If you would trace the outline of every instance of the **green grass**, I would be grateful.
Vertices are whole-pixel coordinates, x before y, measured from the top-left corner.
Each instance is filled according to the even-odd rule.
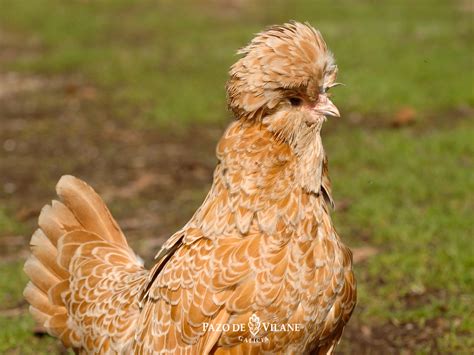
[[[268,25],[294,19],[310,22],[322,31],[340,66],[340,80],[348,86],[337,91],[337,103],[346,111],[387,114],[403,106],[413,106],[421,115],[426,111],[446,110],[467,103],[474,104],[473,81],[473,30],[471,13],[462,13],[459,3],[440,0],[425,0],[414,2],[409,0],[387,1],[382,5],[374,5],[373,1],[330,0],[320,1],[259,1],[232,13],[217,1],[119,1],[3,0],[0,18],[3,27],[28,34],[33,32],[42,45],[41,55],[24,57],[10,65],[17,70],[48,73],[79,73],[102,87],[122,109],[129,103],[141,113],[126,116],[140,124],[152,122],[167,125],[181,125],[193,122],[218,122],[226,119],[224,84],[228,67],[235,59],[234,51],[250,40],[254,33]]]
[[[443,352],[469,353],[474,349],[474,342],[468,335],[474,331],[472,305],[474,301],[474,260],[472,256],[472,237],[474,230],[472,215],[474,204],[471,193],[474,189],[474,143],[474,127],[472,119],[462,122],[448,129],[430,131],[422,133],[408,129],[400,131],[386,130],[343,129],[326,138],[326,149],[331,159],[330,164],[336,197],[350,201],[349,210],[334,214],[335,222],[346,241],[353,245],[369,243],[380,251],[364,265],[355,268],[358,277],[359,307],[358,312],[361,319],[368,324],[391,322],[395,324],[411,322],[423,327],[429,320],[442,319],[448,323],[450,330],[438,341]],[[415,299],[415,303],[410,305],[409,298]]]
[[[31,333],[32,329],[35,325],[33,320],[27,314],[14,317],[8,317],[0,316],[0,326],[2,330],[0,333],[0,352],[3,354],[13,353],[20,354],[52,354],[58,353],[58,345],[55,339],[48,337],[40,338],[32,337]],[[13,351],[14,348],[16,352]]]
[[[474,127],[471,122],[465,122],[443,132],[415,133],[409,130],[399,132],[355,130],[335,134],[326,139],[326,149],[331,158],[330,162],[336,196],[352,201],[348,211],[333,214],[342,235],[356,245],[362,242],[358,236],[369,237],[371,244],[379,249],[380,253],[372,258],[364,268],[364,281],[360,283],[360,302],[364,308],[364,317],[390,318],[399,321],[422,321],[439,316],[461,316],[468,313],[473,302],[474,266],[471,237],[474,230],[471,218],[474,202],[468,195],[474,188],[473,164],[474,148],[472,142]],[[429,302],[423,303],[412,309],[407,309],[403,296],[418,292],[427,294]],[[343,139],[351,139],[351,144],[340,144]],[[466,317],[461,327],[473,322]],[[449,305],[446,310],[440,305]]]
[[[58,349],[57,342],[50,337],[38,338],[32,336],[32,330],[35,325],[33,320],[28,314],[24,312],[24,301],[22,295],[23,289],[27,281],[27,276],[22,272],[23,265],[22,261],[7,262],[0,265],[0,353],[4,354],[15,349],[16,353],[23,354],[37,354],[39,350],[42,353],[47,353]]]
[[[25,230],[23,225],[22,225],[18,222],[7,208],[3,207],[0,206],[0,231],[4,234],[16,234],[20,233]]]
[[[27,279],[26,275],[22,272],[23,263],[18,261],[10,262],[4,264],[0,264],[0,289],[2,292],[0,295],[0,299],[1,309],[11,309],[17,306],[23,302],[22,297],[23,287],[27,284]]]
[[[189,127],[193,124],[218,124],[226,120],[224,83],[228,66],[236,59],[234,52],[266,25],[293,19],[310,22],[322,31],[340,66],[340,80],[348,86],[337,89],[335,101],[345,113],[359,113],[363,119],[361,125],[327,122],[323,140],[328,153],[336,201],[350,201],[349,208],[333,213],[336,226],[345,241],[351,246],[370,245],[378,249],[378,254],[356,267],[359,289],[359,303],[356,314],[360,321],[371,326],[412,322],[422,327],[432,320],[443,319],[449,324],[438,340],[441,353],[472,353],[474,343],[467,335],[474,332],[472,309],[474,289],[474,261],[472,257],[474,168],[474,117],[457,118],[458,107],[472,107],[474,103],[473,25],[471,13],[461,11],[461,1],[386,1],[381,6],[372,1],[260,1],[254,6],[235,11],[226,10],[215,1],[117,1],[3,0],[0,13],[0,29],[33,39],[40,47],[32,54],[23,54],[0,69],[54,76],[78,75],[99,88],[116,116],[152,130],[156,126]],[[31,335],[32,320],[24,313],[19,316],[0,315],[0,352],[50,353],[56,344],[49,338],[37,339]],[[21,293],[26,281],[19,262],[0,263],[0,312],[22,306]],[[378,129],[365,127],[364,121],[387,120],[399,109],[406,106],[413,107],[421,118],[416,126],[400,129]],[[0,234],[24,233],[24,227],[16,221],[11,209],[1,207],[0,212]],[[424,352],[426,344],[415,345],[417,351]]]

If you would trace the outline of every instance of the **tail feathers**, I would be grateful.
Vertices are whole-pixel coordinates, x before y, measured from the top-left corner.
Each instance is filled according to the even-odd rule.
[[[56,259],[58,252],[55,245],[48,238],[40,228],[33,235],[30,244],[31,249],[35,258],[50,272],[56,276],[60,280],[68,278],[69,274],[66,268],[62,267],[56,263]]]
[[[125,237],[102,200],[89,185],[78,179],[72,176],[63,176],[58,183],[56,187],[57,194],[74,215],[77,220],[81,225],[83,229],[98,235],[105,240],[129,248]]]
[[[65,313],[66,312],[65,308],[51,303],[47,294],[36,286],[33,282],[29,282],[27,286],[24,291],[24,295],[28,302],[34,301],[34,306],[30,306],[30,309],[33,308],[35,312],[32,314],[35,316],[36,320],[43,324],[49,319],[50,319],[52,315]]]
[[[38,222],[40,229],[46,234],[53,245],[56,246],[60,237],[69,231],[83,228],[72,212],[61,202],[54,200],[51,206],[49,205],[44,206],[40,214]]]
[[[82,245],[86,245],[92,243],[94,247],[98,241],[107,246],[110,245],[97,235],[93,233],[78,230],[67,233],[59,242],[58,248],[60,252],[57,259],[58,264],[67,269],[70,270],[70,264],[78,248]],[[83,257],[88,257],[90,253],[85,253],[82,249],[81,252],[78,256],[78,258]]]
[[[50,334],[60,338],[66,346],[82,347],[84,342],[84,333],[74,327],[79,324],[74,319],[74,312],[84,304],[90,301],[84,292],[95,283],[100,282],[110,285],[108,298],[114,297],[112,279],[107,279],[111,271],[120,274],[127,280],[128,274],[133,279],[138,278],[135,282],[137,288],[146,272],[139,264],[135,255],[129,247],[123,234],[102,200],[88,184],[71,176],[63,176],[58,183],[56,189],[61,201],[54,201],[42,209],[39,219],[39,229],[33,234],[30,244],[32,254],[26,262],[24,269],[30,280],[24,291],[24,296],[30,304],[30,311],[34,318],[46,328]],[[92,299],[92,307],[97,306]]]
[[[70,232],[65,235],[59,240],[58,248],[60,251],[57,260],[61,266],[69,270],[73,270],[83,262],[92,259],[96,261],[101,261],[103,265],[107,265],[137,266],[138,263],[135,257],[132,260],[126,250],[119,248],[115,245],[105,241],[98,235],[87,231],[79,230]]]

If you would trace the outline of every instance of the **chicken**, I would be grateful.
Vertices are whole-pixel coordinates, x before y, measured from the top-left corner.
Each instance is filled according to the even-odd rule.
[[[125,237],[100,197],[84,182],[71,176],[63,176],[57,184],[58,201],[44,207],[39,218],[39,229],[34,233],[30,244],[32,252],[24,267],[30,280],[24,292],[34,318],[67,346],[82,354],[331,354],[356,304],[356,285],[352,269],[352,253],[342,243],[333,226],[329,213],[333,204],[327,161],[320,135],[321,127],[327,116],[339,116],[339,112],[328,97],[327,90],[336,85],[337,66],[320,33],[309,25],[292,22],[264,30],[238,53],[243,56],[231,67],[227,87],[228,105],[235,117],[219,142],[216,151],[218,160],[211,189],[203,203],[184,227],[169,238],[157,255],[154,267],[148,272],[128,245]]]

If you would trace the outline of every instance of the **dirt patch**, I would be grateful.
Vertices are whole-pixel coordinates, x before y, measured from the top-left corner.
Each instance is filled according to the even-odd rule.
[[[194,127],[185,133],[176,134],[154,130],[139,130],[132,123],[117,118],[116,108],[112,107],[106,93],[79,78],[57,78],[21,76],[15,73],[0,74],[0,102],[0,167],[0,203],[7,206],[17,221],[28,226],[27,231],[32,232],[38,214],[42,206],[54,197],[54,185],[62,174],[72,174],[87,180],[106,200],[119,221],[123,220],[124,229],[128,230],[132,245],[137,241],[139,251],[144,251],[148,260],[153,254],[147,244],[150,239],[154,245],[159,244],[187,220],[203,198],[210,183],[215,162],[214,147],[221,130]],[[12,246],[7,250],[10,256],[15,249],[19,254],[27,243],[27,236],[14,236],[4,233],[3,242]]]
[[[471,0],[459,0],[458,3],[459,3],[458,7],[460,11],[468,13],[473,13],[474,11],[474,2]]]
[[[430,354],[441,354],[439,347],[439,342],[442,335],[449,331],[451,325],[450,321],[444,318],[439,318],[428,320],[422,325],[411,323],[396,324],[390,323],[373,325],[361,324],[356,318],[351,321],[344,332],[343,339],[336,354],[413,354],[415,349],[422,350]]]
[[[1,50],[0,63],[5,63],[15,61],[26,58],[37,57],[41,54],[42,48],[41,44],[38,38],[31,36],[24,36],[18,33],[13,33],[6,30],[2,28],[0,31],[0,46]]]
[[[363,114],[356,112],[350,112],[343,116],[341,120],[334,120],[330,126],[328,126],[328,131],[354,126],[364,127],[364,129],[373,130],[393,130],[408,129],[418,136],[421,134],[428,134],[435,130],[442,129],[448,129],[465,120],[474,118],[474,107],[467,105],[463,105],[452,109],[435,112],[418,112],[410,107],[401,107],[398,111],[391,113],[383,113]]]

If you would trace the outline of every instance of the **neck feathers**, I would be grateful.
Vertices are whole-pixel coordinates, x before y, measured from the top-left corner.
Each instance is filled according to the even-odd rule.
[[[297,174],[298,178],[297,180],[301,186],[306,192],[319,194],[321,189],[321,185],[323,178],[323,163],[325,155],[320,135],[317,133],[307,142],[301,142],[301,146],[296,146],[295,149],[299,157],[297,164]]]
[[[203,204],[192,218],[187,227],[199,228],[206,235],[226,235],[245,234],[264,231],[270,235],[282,230],[292,230],[300,224],[302,216],[299,209],[303,200],[313,199],[318,200],[317,195],[321,189],[324,154],[319,135],[314,136],[306,142],[306,150],[303,146],[293,147],[279,139],[262,124],[253,124],[238,121],[231,124],[217,146],[217,156],[219,161],[214,174],[214,180],[212,188]]]

